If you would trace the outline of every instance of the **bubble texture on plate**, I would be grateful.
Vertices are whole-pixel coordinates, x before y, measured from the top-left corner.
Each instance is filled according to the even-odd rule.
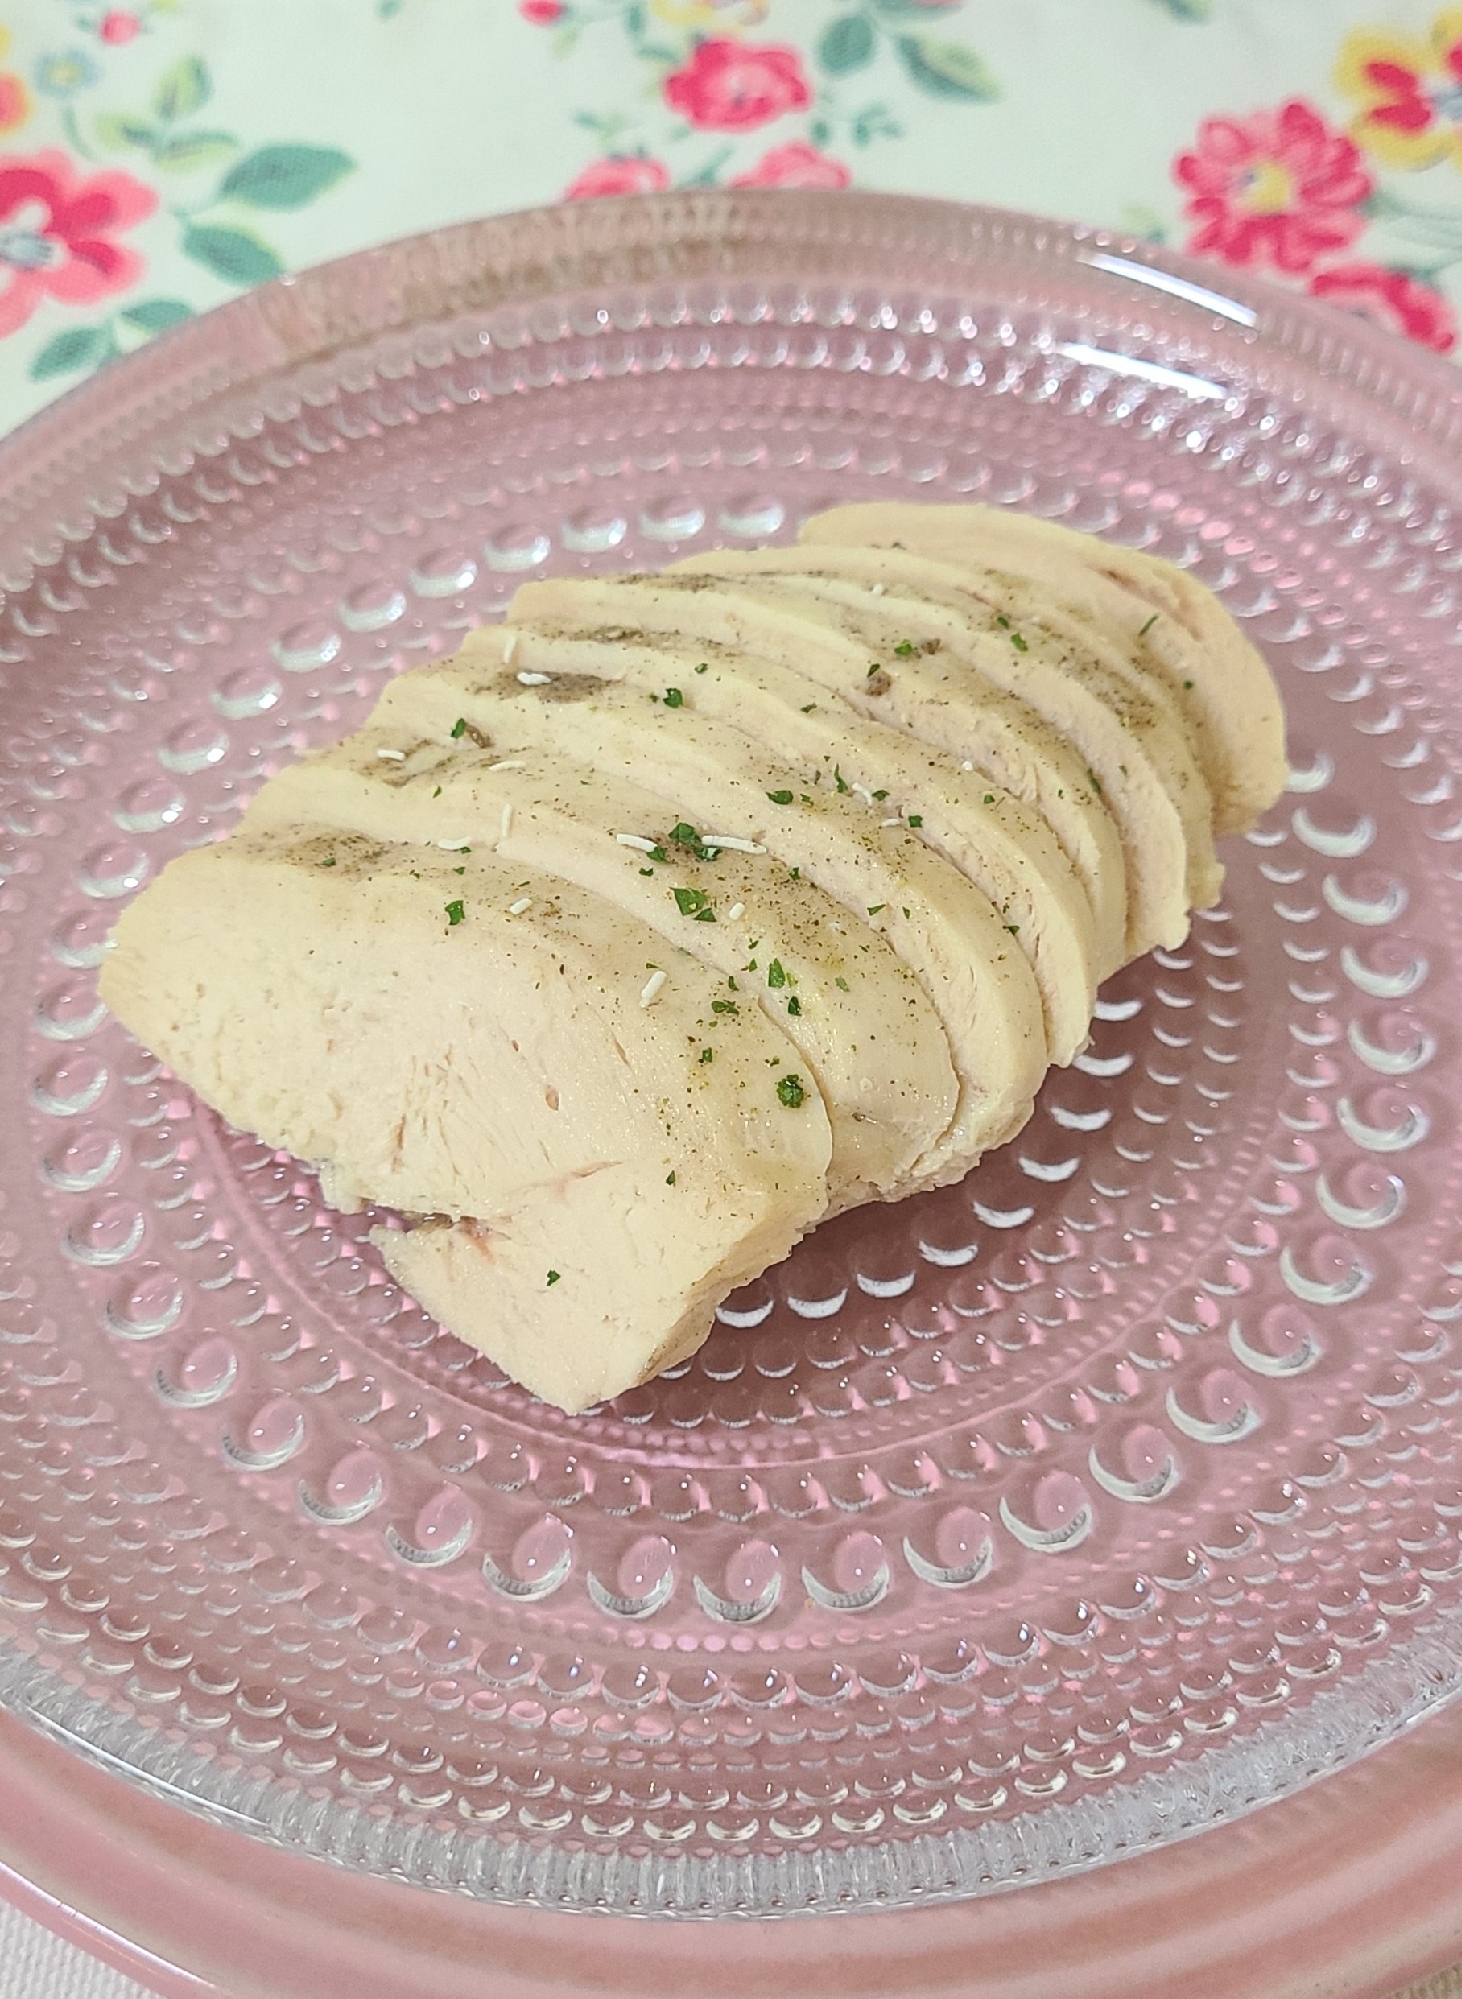
[[[5,445],[0,537],[0,953],[7,1130],[0,1191],[0,1700],[200,1810],[350,1866],[475,1895],[624,1910],[763,1914],[979,1893],[1132,1853],[1247,1810],[1382,1742],[1462,1681],[1462,1245],[1458,1232],[1459,495],[1440,448],[1456,410],[1385,380],[1383,342],[1303,307],[1214,299],[1111,240],[933,205],[856,197],[693,196],[472,224],[269,288],[111,371]],[[1048,1082],[1031,1125],[960,1187],[839,1218],[723,1306],[711,1342],[664,1378],[576,1419],[536,1403],[400,1296],[366,1238],[378,1215],[331,1213],[307,1169],[222,1126],[119,1030],[95,1000],[95,973],[114,914],[178,850],[223,834],[266,774],[359,721],[390,674],[443,653],[533,574],[651,566],[694,549],[788,538],[821,505],[886,496],[1010,505],[1176,559],[1217,589],[1277,670],[1291,722],[1290,790],[1250,839],[1230,843],[1225,901],[1104,990],[1087,1050]]]

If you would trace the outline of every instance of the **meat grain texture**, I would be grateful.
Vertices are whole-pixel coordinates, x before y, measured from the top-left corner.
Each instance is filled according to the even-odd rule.
[[[101,996],[128,1028],[224,1119],[315,1166],[330,1204],[394,1208],[406,1224],[373,1232],[391,1274],[443,1324],[544,1399],[575,1412],[609,1399],[695,1351],[724,1295],[774,1263],[826,1215],[957,1180],[1022,1127],[1047,1069],[1080,1051],[1100,980],[1153,945],[1173,946],[1222,889],[1214,835],[1246,829],[1279,795],[1286,773],[1281,705],[1267,667],[1212,595],[1171,564],[987,507],[843,506],[806,523],[799,546],[692,557],[660,575],[542,580],[520,588],[504,622],[473,633],[454,657],[397,678],[360,731],[268,781],[230,838],[180,856],[122,913],[101,972]]]

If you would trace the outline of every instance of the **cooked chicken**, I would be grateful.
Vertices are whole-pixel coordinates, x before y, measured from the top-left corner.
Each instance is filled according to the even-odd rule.
[[[801,539],[818,547],[856,545],[895,547],[947,562],[1006,570],[1040,586],[1061,609],[1088,620],[1138,664],[1162,676],[1190,723],[1213,798],[1215,834],[1246,830],[1271,802],[1286,779],[1283,719],[1278,693],[1266,664],[1213,594],[1173,563],[1054,523],[987,506],[868,503],[831,509],[805,523]]]
[[[659,933],[561,879],[475,852],[464,861],[431,845],[387,844],[330,829],[252,829],[180,857],[122,914],[102,975],[102,996],[135,1033],[229,1121],[319,1167],[326,1200],[346,1210],[374,1201],[417,1214],[469,1219],[449,1257],[439,1239],[381,1232],[387,1262],[432,1310],[449,1302],[442,1272],[471,1265],[471,1291],[452,1295],[448,1323],[536,1392],[570,1410],[587,1406],[670,1364],[701,1343],[717,1299],[786,1253],[824,1211],[832,1137],[821,1098],[787,1035],[759,1008],[716,1012],[726,981],[692,959],[668,953]],[[641,1003],[655,960],[675,966],[649,1007]]]
[[[1284,780],[1282,718],[1267,671],[1208,592],[1165,564],[989,509],[849,507],[807,523],[798,548],[698,557],[659,576],[545,581],[521,589],[506,623],[471,635],[455,658],[402,674],[358,734],[285,770],[261,789],[232,838],[177,858],[121,917],[101,973],[101,995],[131,1029],[223,1116],[317,1166],[327,1201],[394,1208],[406,1223],[373,1231],[388,1269],[426,1308],[535,1392],[573,1412],[614,1396],[694,1351],[725,1294],[775,1261],[827,1213],[957,1179],[1025,1122],[1047,1066],[1080,1050],[1100,979],[1151,943],[1175,944],[1221,882],[1212,831],[1249,825]]]

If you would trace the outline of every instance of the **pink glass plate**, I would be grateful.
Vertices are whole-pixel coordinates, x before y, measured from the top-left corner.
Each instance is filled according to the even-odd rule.
[[[1462,1311],[1457,1215],[1458,474],[1462,397],[1451,375],[1362,327],[1254,288],[1223,296],[1128,243],[1009,216],[875,197],[696,195],[509,217],[374,252],[250,296],[82,389],[3,446],[0,515],[0,941],[8,1128],[0,1223],[0,1703],[215,1821],[366,1874],[515,1905],[699,1915],[810,1913],[971,1897],[1145,1852],[1285,1795],[1395,1737],[1462,1680],[1462,1444],[1452,1326]],[[1224,905],[1106,989],[1088,1053],[1049,1083],[1029,1130],[960,1189],[842,1218],[729,1304],[709,1346],[671,1376],[578,1419],[534,1403],[399,1296],[364,1238],[373,1218],[332,1215],[307,1173],[204,1113],[96,1007],[93,970],[115,911],[175,851],[221,832],[264,773],[358,720],[389,673],[442,652],[535,572],[649,565],[694,548],[784,538],[818,505],[858,496],[978,497],[1168,554],[1219,588],[1279,673],[1291,719],[1292,790],[1252,839],[1232,846]]]

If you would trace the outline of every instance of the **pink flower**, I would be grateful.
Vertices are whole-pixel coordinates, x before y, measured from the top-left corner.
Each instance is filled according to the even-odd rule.
[[[110,44],[123,44],[131,40],[141,31],[142,23],[136,15],[125,11],[114,10],[107,13],[99,23],[98,34],[103,41]]]
[[[797,141],[769,150],[748,172],[735,178],[730,184],[739,187],[764,187],[838,189],[846,187],[851,179],[850,170],[840,162],[822,153],[806,142]]]
[[[760,126],[788,112],[806,109],[812,100],[796,48],[771,44],[752,46],[724,36],[699,42],[686,66],[668,75],[663,88],[667,105],[698,128],[726,131],[741,131]]]
[[[519,14],[529,23],[542,26],[551,25],[561,17],[565,10],[561,0],[519,0]]]
[[[565,191],[563,199],[574,200],[626,194],[660,192],[670,186],[670,173],[660,161],[639,156],[601,158],[586,167]]]
[[[89,305],[132,284],[145,268],[139,254],[112,241],[113,232],[132,227],[152,213],[158,203],[154,192],[123,171],[105,171],[81,179],[65,153],[50,148],[30,156],[0,155],[0,337],[23,326],[47,294],[66,305]]]
[[[1452,310],[1440,293],[1402,271],[1362,263],[1333,266],[1310,277],[1308,288],[1312,296],[1363,316],[1441,354],[1453,351],[1458,330]]]
[[[1320,257],[1348,248],[1362,232],[1366,219],[1356,211],[1372,192],[1372,180],[1354,143],[1343,134],[1332,130],[1315,108],[1293,99],[1276,110],[1261,111],[1246,120],[1211,117],[1200,124],[1195,151],[1179,155],[1173,166],[1174,179],[1189,192],[1184,212],[1195,226],[1186,246],[1190,252],[1242,266],[1268,264],[1291,275],[1308,272]]]

